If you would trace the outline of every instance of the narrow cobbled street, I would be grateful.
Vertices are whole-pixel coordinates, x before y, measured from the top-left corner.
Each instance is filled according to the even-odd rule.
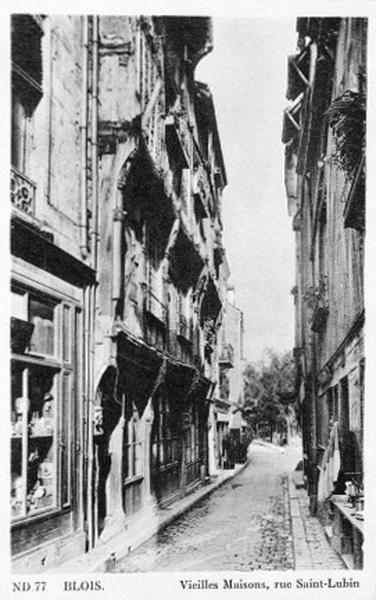
[[[299,443],[298,439],[284,449],[262,442],[251,443],[249,453],[250,461],[245,469],[234,479],[227,483],[130,555],[118,565],[118,572],[166,571],[232,570],[247,571],[259,569],[270,570],[287,570],[295,568],[293,542],[290,521],[288,490],[288,477],[299,459]],[[341,568],[340,560],[336,560],[331,568]]]

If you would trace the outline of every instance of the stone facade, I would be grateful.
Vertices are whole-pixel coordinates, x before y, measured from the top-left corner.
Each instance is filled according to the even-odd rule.
[[[12,160],[11,189],[12,217],[12,537],[15,571],[42,571],[84,552],[152,519],[155,508],[177,499],[202,482],[209,473],[211,399],[219,380],[219,349],[218,336],[229,273],[222,244],[221,200],[226,178],[213,101],[209,88],[194,79],[195,65],[212,48],[211,19],[183,17],[38,16],[12,16]]]
[[[345,481],[353,481],[359,495],[363,485],[364,325],[364,297],[363,284],[365,217],[365,117],[367,20],[359,18],[337,19],[321,18],[306,18],[297,20],[298,53],[289,58],[289,73],[287,97],[290,103],[284,115],[283,141],[286,145],[285,179],[289,213],[292,219],[296,242],[296,281],[293,290],[296,312],[295,355],[298,375],[297,382],[302,411],[304,464],[312,512],[319,510],[330,528],[332,524],[325,507],[332,491],[340,495],[345,493]],[[318,494],[318,488],[335,440],[337,429],[340,458],[339,472],[333,473],[332,488]],[[350,540],[357,538],[357,532],[347,522]]]
[[[226,298],[223,309],[223,315],[219,337],[219,386],[217,392],[218,396],[215,413],[217,433],[216,442],[216,468],[231,467],[235,456],[240,456],[239,452],[234,452],[227,448],[225,439],[231,439],[234,444],[240,442],[241,434],[245,433],[246,425],[239,408],[242,404],[243,396],[243,313],[235,304],[235,294],[233,286],[228,286]],[[243,462],[243,459],[238,459],[237,462]]]

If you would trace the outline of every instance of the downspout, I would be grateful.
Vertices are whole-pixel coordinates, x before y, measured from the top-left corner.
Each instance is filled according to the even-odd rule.
[[[88,354],[88,460],[87,483],[88,523],[88,544],[90,549],[95,545],[97,520],[96,515],[97,504],[94,497],[95,493],[93,477],[95,456],[94,441],[94,405],[95,399],[93,363],[95,356],[96,283],[88,289],[89,298],[88,305],[89,325]],[[97,277],[97,262],[98,226],[97,222],[98,216],[98,153],[97,149],[98,99],[98,16],[93,16],[92,42],[91,105],[91,137],[92,175],[92,195],[93,225],[90,233],[92,241],[91,254],[91,264]],[[87,226],[82,231],[87,235]],[[88,71],[85,79],[88,84]]]
[[[90,465],[92,458],[89,453],[90,449],[90,421],[91,417],[90,398],[90,317],[91,295],[91,286],[85,286],[83,294],[83,334],[82,338],[83,358],[83,366],[82,373],[83,381],[82,390],[83,412],[84,417],[82,434],[84,446],[82,485],[84,503],[83,508],[83,517],[86,536],[86,549],[90,550],[92,546],[91,527],[92,516],[91,493],[89,482]],[[88,16],[82,16],[82,88],[80,133],[81,155],[81,164],[80,181],[81,187],[80,198],[79,243],[82,258],[86,259],[88,254],[86,222],[87,212],[87,152],[88,88]]]
[[[92,59],[92,108],[91,131],[92,159],[92,181],[93,197],[92,201],[93,215],[93,223],[91,231],[92,243],[92,266],[95,271],[97,268],[98,230],[98,142],[98,49],[99,45],[98,26],[98,16],[94,14],[93,19]]]
[[[92,321],[91,316],[92,286],[85,289],[84,304],[84,334],[83,338],[84,352],[84,392],[86,424],[86,434],[84,474],[86,477],[84,484],[86,488],[86,521],[85,525],[87,536],[87,549],[90,550],[93,546],[93,539],[92,516],[93,512],[92,499],[92,487],[91,487],[93,463],[92,446],[92,406],[91,383],[91,347],[92,339],[91,323]]]
[[[88,16],[83,16],[83,56],[82,92],[81,115],[81,123],[80,127],[81,135],[81,187],[80,210],[80,246],[81,254],[84,259],[88,257],[87,228],[87,132],[88,110]]]
[[[122,204],[122,192],[116,184],[115,199],[113,215],[113,272],[112,293],[113,315],[115,320],[116,318],[117,305],[121,297],[122,265],[122,258],[121,253],[123,229],[123,222],[126,214],[123,209]]]
[[[311,392],[313,397],[311,419],[312,417],[312,459],[313,463],[312,468],[312,477],[313,497],[310,502],[311,506],[311,513],[315,515],[317,507],[317,488],[318,476],[317,455],[318,457],[317,448],[318,437],[317,406],[318,402],[317,393],[317,371],[316,350],[317,352],[316,336],[315,332],[312,332],[312,341],[311,345],[312,351]],[[312,100],[312,92],[314,88],[315,82],[317,55],[317,45],[314,41],[310,47],[310,72],[309,76],[310,86],[310,103]],[[315,282],[315,258],[312,263],[312,281]],[[312,117],[312,106],[310,105],[311,119]]]

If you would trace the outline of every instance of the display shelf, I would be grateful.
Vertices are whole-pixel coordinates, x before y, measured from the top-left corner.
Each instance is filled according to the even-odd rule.
[[[362,533],[364,529],[363,522],[355,517],[355,511],[354,507],[346,506],[346,501],[342,497],[339,501],[338,495],[335,500],[332,500],[332,504],[337,507],[337,508],[343,516],[346,519],[350,522],[352,526]]]

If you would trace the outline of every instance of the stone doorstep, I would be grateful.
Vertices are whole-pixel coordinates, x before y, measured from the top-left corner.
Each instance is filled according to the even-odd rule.
[[[237,475],[247,466],[248,462],[240,465],[236,465],[235,469],[215,473],[213,482],[206,482],[183,498],[165,508],[158,511],[155,521],[147,530],[140,532],[139,528],[140,522],[136,523],[134,528],[131,524],[129,529],[115,536],[103,545],[99,545],[90,552],[62,564],[49,570],[50,573],[68,573],[109,572],[113,570],[120,561],[126,557],[129,552],[136,549],[187,511]]]

